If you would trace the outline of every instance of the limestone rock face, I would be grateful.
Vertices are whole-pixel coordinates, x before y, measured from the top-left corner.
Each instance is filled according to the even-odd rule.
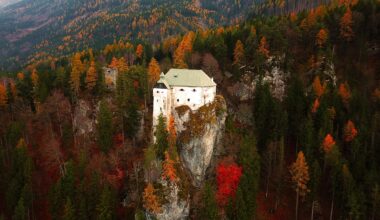
[[[161,220],[179,220],[186,219],[189,215],[190,207],[190,203],[189,199],[184,199],[180,198],[179,194],[179,190],[180,190],[178,185],[174,183],[170,183],[167,181],[162,181],[162,184],[164,188],[168,189],[168,193],[165,197],[165,198],[168,202],[162,205],[161,208],[162,211],[159,214],[155,215],[155,218]]]
[[[75,108],[73,124],[74,124],[74,130],[78,136],[79,135],[92,134],[95,130],[95,121],[91,119],[92,111],[92,109],[88,103],[84,100],[79,100],[77,105]]]
[[[184,167],[190,172],[193,183],[193,185],[198,186],[201,184],[204,179],[206,171],[210,164],[213,156],[219,149],[224,134],[226,115],[227,117],[226,102],[222,96],[216,96],[215,101],[207,105],[201,107],[196,111],[192,111],[188,106],[181,106],[177,108],[174,115],[175,119],[178,139],[181,144],[179,147],[181,161]]]

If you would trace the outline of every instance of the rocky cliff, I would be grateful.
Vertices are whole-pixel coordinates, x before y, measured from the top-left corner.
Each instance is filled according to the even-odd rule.
[[[180,144],[179,148],[181,161],[184,167],[190,172],[193,185],[196,186],[200,186],[205,176],[206,171],[210,164],[213,156],[216,152],[220,150],[220,144],[223,137],[227,112],[226,102],[222,96],[216,96],[215,101],[207,105],[200,107],[197,111],[193,111],[187,106],[181,106],[177,108],[174,115],[175,119],[178,138]]]

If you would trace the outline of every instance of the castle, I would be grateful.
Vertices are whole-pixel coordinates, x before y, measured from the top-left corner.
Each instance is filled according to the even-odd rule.
[[[206,73],[201,70],[179,69],[171,69],[164,75],[162,72],[160,78],[153,89],[154,104],[153,105],[153,126],[157,125],[157,120],[160,114],[161,114],[168,119],[172,112],[176,107],[185,105],[190,107],[190,109],[195,110],[204,105],[213,102],[216,95],[216,83]]]

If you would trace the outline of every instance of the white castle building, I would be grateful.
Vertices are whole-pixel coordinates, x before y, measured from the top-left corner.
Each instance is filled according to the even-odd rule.
[[[176,107],[185,105],[190,107],[190,109],[195,110],[204,105],[213,102],[216,95],[216,83],[206,73],[201,70],[179,69],[170,69],[165,75],[161,73],[160,79],[154,87],[153,92],[154,101],[153,108],[153,126],[155,126],[158,118],[161,113],[168,119],[171,114]]]

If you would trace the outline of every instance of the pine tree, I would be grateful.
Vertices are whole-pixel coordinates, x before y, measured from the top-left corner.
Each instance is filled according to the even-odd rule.
[[[94,60],[93,62],[92,60],[89,68],[87,72],[85,82],[86,80],[86,88],[89,90],[93,90],[96,85],[97,81],[97,74],[95,64]]]
[[[169,135],[168,134],[166,123],[166,119],[164,118],[162,114],[160,114],[160,115],[158,118],[158,123],[156,127],[155,136],[156,140],[155,144],[156,154],[158,158],[162,160],[165,159],[165,152],[168,148],[169,147],[168,138]]]
[[[99,202],[96,208],[97,212],[97,219],[100,220],[110,220],[114,219],[115,213],[113,212],[115,212],[114,208],[115,206],[113,198],[112,192],[109,186],[105,186],[103,189],[102,193],[101,193]]]
[[[24,199],[21,197],[18,202],[16,207],[15,208],[14,212],[13,217],[12,219],[15,220],[25,220],[27,219],[25,206],[24,205]]]
[[[255,216],[256,210],[256,197],[259,189],[260,171],[260,157],[257,151],[256,146],[255,139],[250,136],[244,137],[242,142],[239,156],[239,160],[242,166],[243,172],[239,185],[239,188],[237,194],[237,208],[240,218],[245,219],[251,219]]]
[[[38,74],[36,69],[33,69],[32,71],[31,78],[34,89],[35,88],[38,86],[39,78]]]
[[[310,178],[309,177],[308,165],[307,164],[304,155],[302,151],[301,150],[298,154],[297,159],[291,166],[290,168],[290,172],[292,177],[292,181],[295,185],[294,186],[296,193],[296,220],[298,219],[298,203],[300,195],[303,199],[309,191],[308,187],[307,189],[307,184]]]
[[[112,120],[112,115],[110,111],[107,106],[106,102],[102,101],[100,104],[98,119],[98,128],[97,126],[98,133],[98,143],[100,148],[103,152],[107,153],[112,146],[113,144],[112,133],[113,135]]]
[[[218,208],[215,197],[215,191],[210,184],[211,183],[206,183],[203,193],[203,205],[201,211],[200,210],[201,219],[216,220],[218,219]]]
[[[64,206],[63,220],[73,220],[77,219],[76,217],[74,208],[70,199],[69,197],[68,199],[67,197],[66,202]]]

